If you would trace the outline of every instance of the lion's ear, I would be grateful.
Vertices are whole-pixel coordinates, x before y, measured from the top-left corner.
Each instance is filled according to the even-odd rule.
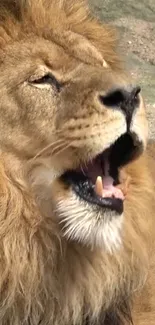
[[[87,39],[83,36],[74,32],[70,31],[62,31],[61,33],[53,32],[55,40],[59,41],[60,46],[61,45],[65,48],[69,50],[69,52],[73,54],[76,58],[80,59],[86,63],[91,64],[100,65],[106,68],[109,66],[98,49]]]

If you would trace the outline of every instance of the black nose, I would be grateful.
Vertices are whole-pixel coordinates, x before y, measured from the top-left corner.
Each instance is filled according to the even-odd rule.
[[[117,108],[123,111],[123,114],[124,112],[128,125],[131,121],[134,110],[139,106],[139,101],[140,101],[139,97],[139,93],[141,90],[139,86],[133,87],[130,86],[129,88],[120,88],[110,91],[104,96],[100,96],[100,100],[105,106],[113,108]]]

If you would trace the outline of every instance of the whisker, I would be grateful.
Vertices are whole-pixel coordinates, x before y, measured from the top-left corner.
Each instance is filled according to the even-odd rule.
[[[86,176],[86,174],[84,170],[82,165],[81,164],[80,168],[83,174]]]
[[[85,169],[88,169],[88,161],[84,160],[84,163]]]
[[[64,146],[69,144],[66,142],[60,144],[54,148],[52,148],[54,149],[50,152],[55,155],[55,154],[59,153],[59,147],[61,151],[61,148],[62,150]],[[58,152],[54,152],[57,151],[58,150]]]
[[[68,144],[63,148],[57,152],[55,156],[59,154],[63,151],[70,147],[71,146],[73,142],[72,142]]]
[[[51,147],[59,143],[60,144],[64,144],[67,142],[62,139],[58,139],[58,140],[49,144],[37,153],[35,157],[32,159],[34,160],[47,151],[49,150],[47,149],[53,148]]]

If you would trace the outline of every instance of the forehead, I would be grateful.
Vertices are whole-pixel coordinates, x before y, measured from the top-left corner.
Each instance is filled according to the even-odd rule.
[[[29,66],[31,68],[39,65],[44,64],[48,67],[55,70],[66,69],[70,69],[78,63],[80,62],[78,59],[74,58],[71,54],[66,51],[60,46],[56,44],[52,41],[47,40],[37,37],[30,37],[26,39],[19,42],[15,42],[7,46],[5,50],[5,54],[3,62],[8,64],[7,65],[15,66],[16,65],[24,65],[25,68]]]

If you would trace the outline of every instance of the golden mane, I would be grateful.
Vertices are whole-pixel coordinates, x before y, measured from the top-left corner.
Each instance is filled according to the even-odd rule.
[[[2,47],[9,42],[26,38],[30,35],[36,35],[55,42],[59,44],[69,51],[72,51],[74,45],[74,53],[79,59],[82,53],[75,53],[77,44],[73,44],[80,39],[73,40],[71,33],[84,38],[84,43],[87,40],[102,53],[104,60],[114,69],[120,69],[120,59],[117,53],[117,40],[116,31],[110,26],[101,24],[97,19],[92,17],[84,0],[77,0],[76,2],[72,0],[45,0],[47,1],[40,0],[36,1],[30,0],[20,1],[18,0],[14,1],[12,0],[8,1],[3,0],[0,4],[0,46]]]

